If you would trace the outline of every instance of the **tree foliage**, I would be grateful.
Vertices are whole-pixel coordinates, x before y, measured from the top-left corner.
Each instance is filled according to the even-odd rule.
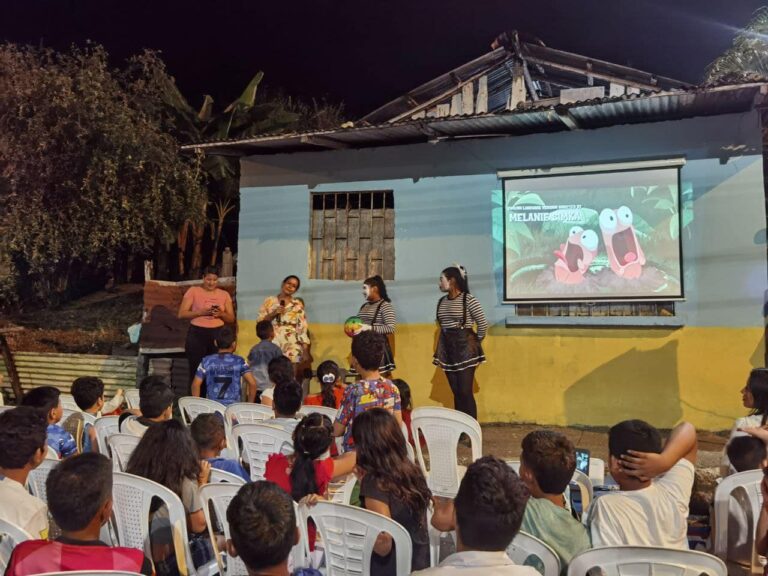
[[[736,80],[755,75],[762,77],[768,77],[768,7],[762,7],[756,11],[748,24],[735,37],[732,46],[708,66],[704,79],[709,82],[726,80],[731,79]]]
[[[41,297],[66,290],[74,268],[108,269],[117,256],[148,255],[156,241],[172,239],[184,220],[200,218],[198,207],[206,200],[200,157],[179,155],[177,140],[164,129],[152,107],[161,107],[146,98],[147,72],[133,68],[124,72],[109,69],[106,52],[100,47],[72,48],[69,53],[6,44],[0,46],[0,243]]]

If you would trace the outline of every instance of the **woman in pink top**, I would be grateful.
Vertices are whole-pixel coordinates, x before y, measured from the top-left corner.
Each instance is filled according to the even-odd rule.
[[[191,319],[185,346],[186,355],[189,363],[190,383],[203,357],[217,352],[215,341],[218,331],[225,323],[230,324],[235,321],[232,299],[228,292],[217,287],[218,277],[218,270],[214,267],[206,267],[203,272],[203,279],[202,286],[194,286],[188,289],[183,298],[178,314],[179,319]]]

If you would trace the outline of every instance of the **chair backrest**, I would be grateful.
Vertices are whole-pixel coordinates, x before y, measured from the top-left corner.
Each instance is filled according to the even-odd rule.
[[[392,535],[395,545],[397,576],[404,576],[411,573],[412,542],[409,533],[402,525],[387,517],[362,508],[324,501],[322,501],[311,507],[299,506],[305,524],[310,518],[314,521],[323,543],[325,551],[327,576],[357,576],[367,574],[374,545],[380,531]]]
[[[328,487],[329,496],[329,500],[336,503],[345,504],[350,505],[352,496],[357,481],[357,477],[353,474],[349,474],[338,481],[330,483]]]
[[[6,520],[0,519],[0,573],[4,573],[8,564],[13,549],[17,544],[34,538],[22,528]]]
[[[4,412],[4,411],[13,409],[16,406],[6,405],[0,405],[0,413]]]
[[[77,411],[81,411],[76,402],[74,398],[71,394],[62,393],[60,396],[60,400],[62,407],[66,410]]]
[[[417,460],[427,478],[429,487],[435,495],[454,498],[458,491],[460,480],[458,469],[457,446],[462,433],[467,435],[471,442],[472,462],[482,456],[482,431],[478,422],[473,418],[459,411],[440,407],[420,407],[413,410],[411,424]],[[423,435],[429,452],[430,467],[427,469],[419,437],[420,431]]]
[[[107,440],[108,437],[113,434],[119,433],[119,416],[103,416],[96,419],[93,425],[96,431],[99,453],[109,456]]]
[[[129,434],[125,434],[120,433],[113,434],[107,438],[107,442],[112,458],[114,471],[125,471],[132,453],[142,438]]]
[[[30,471],[27,481],[27,485],[31,494],[40,499],[47,504],[47,496],[46,481],[48,476],[53,468],[58,465],[58,461],[47,459],[42,462],[34,469]]]
[[[762,504],[762,497],[760,485],[764,476],[763,470],[751,470],[730,475],[723,479],[715,489],[713,506],[715,527],[712,537],[713,543],[713,553],[724,561],[728,560],[729,523],[730,503],[733,497],[744,511],[747,522],[752,550],[752,564],[755,571],[759,572],[761,568],[757,561],[757,555],[754,547],[757,522]]]
[[[544,570],[543,576],[559,576],[560,572],[560,562],[559,558],[552,548],[544,542],[534,536],[519,531],[506,550],[507,554],[516,564],[523,565],[532,556],[538,559]]]
[[[54,448],[47,444],[45,459],[58,461],[60,459],[59,455]]]
[[[124,391],[124,395],[126,403],[129,409],[138,409],[140,401],[139,392],[137,388],[127,389]]]
[[[225,408],[225,417],[227,425],[231,427],[239,424],[258,423],[269,419],[274,418],[274,407],[245,402],[231,404]]]
[[[612,546],[587,550],[577,555],[570,561],[567,572],[568,576],[586,576],[591,569],[598,567],[602,572],[602,576],[618,576],[622,574],[673,574],[677,576],[697,576],[704,574],[711,576],[727,576],[726,567],[722,560],[712,555],[696,551],[668,549],[657,547],[625,546]]]
[[[299,412],[305,415],[308,415],[312,413],[319,413],[328,416],[333,423],[338,412],[338,409],[324,406],[310,405],[302,405]]]
[[[217,524],[223,528],[225,539],[231,538],[229,526],[227,521],[226,512],[231,501],[242,486],[225,483],[210,483],[201,487],[200,492],[207,524],[221,574],[225,576],[247,576],[248,572],[242,560],[238,557],[228,557],[226,564],[226,570],[217,545],[217,540],[214,528]],[[305,567],[308,556],[308,549],[306,533],[306,523],[302,524],[302,517],[298,511],[298,507],[294,504],[300,535],[300,542],[293,547],[291,554],[292,562],[294,567]]]
[[[200,414],[207,413],[220,413],[223,419],[225,413],[226,407],[222,404],[216,401],[205,398],[186,396],[178,399],[178,404],[182,419],[187,426],[191,425],[192,421]]]
[[[237,424],[232,431],[233,440],[240,458],[249,464],[251,480],[256,481],[264,479],[266,463],[271,454],[280,453],[288,455],[293,453],[292,435],[285,430],[264,424]]]
[[[243,485],[247,482],[238,475],[216,468],[211,468],[209,478],[209,483],[227,483],[239,486]]]
[[[116,545],[144,550],[146,556],[151,557],[150,540],[150,510],[153,498],[160,498],[167,508],[170,527],[173,532],[172,540],[180,575],[194,574],[195,569],[188,543],[186,511],[179,497],[166,487],[145,478],[121,472],[114,472],[113,477],[113,521],[117,540]]]
[[[588,476],[593,486],[602,486],[605,482],[605,461],[599,458],[590,457],[589,464]]]
[[[82,453],[83,449],[84,414],[83,412],[66,409],[62,409],[62,418],[59,425],[66,431],[71,434],[76,444],[78,453]]]

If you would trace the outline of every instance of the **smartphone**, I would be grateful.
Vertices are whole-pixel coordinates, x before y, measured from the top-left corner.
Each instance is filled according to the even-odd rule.
[[[576,465],[576,469],[589,476],[590,453],[589,450],[577,448],[575,451]]]

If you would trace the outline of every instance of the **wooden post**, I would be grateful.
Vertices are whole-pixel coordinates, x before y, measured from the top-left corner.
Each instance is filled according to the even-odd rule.
[[[522,64],[516,62],[512,68],[512,80],[509,98],[507,104],[507,110],[514,110],[519,103],[525,102],[526,98],[526,94],[524,74]]]
[[[487,75],[483,75],[478,82],[478,92],[475,107],[475,114],[483,114],[488,112],[488,82]]]
[[[0,351],[4,360],[10,380],[11,386],[14,393],[16,405],[18,406],[23,396],[23,393],[17,369],[15,364],[14,357],[4,333],[0,330]]]
[[[461,115],[472,115],[474,108],[474,93],[474,87],[472,82],[467,82],[462,88],[462,100]]]

